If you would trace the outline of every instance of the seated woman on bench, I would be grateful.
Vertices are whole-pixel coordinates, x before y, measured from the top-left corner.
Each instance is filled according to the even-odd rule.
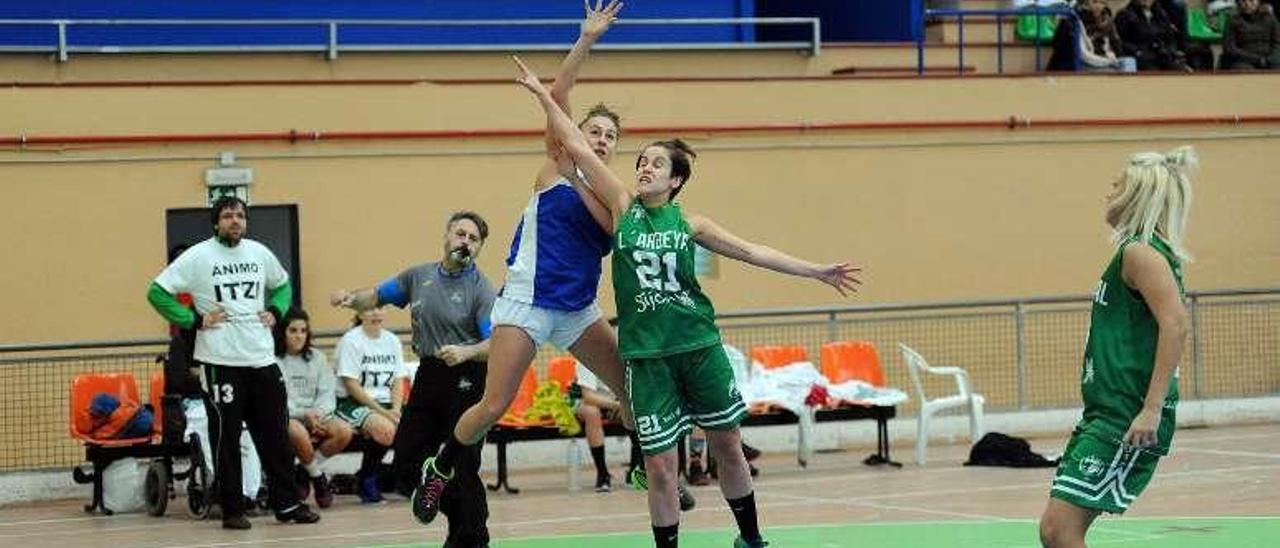
[[[358,313],[354,321],[355,326],[344,334],[337,346],[338,374],[340,379],[336,413],[356,430],[374,442],[364,453],[360,469],[357,474],[359,495],[363,503],[374,503],[383,501],[378,483],[378,468],[394,440],[404,401],[404,379],[408,378],[408,371],[404,363],[401,342],[394,334],[383,328],[384,315],[380,307]]]
[[[332,495],[327,478],[320,468],[324,460],[342,451],[350,442],[354,434],[347,422],[339,419],[334,415],[336,402],[334,373],[327,363],[324,353],[313,349],[308,314],[299,308],[292,308],[276,327],[276,349],[277,361],[285,380],[289,418],[288,435],[300,464],[297,475],[300,500],[305,500],[314,488],[316,504],[321,508],[328,508],[332,503]]]

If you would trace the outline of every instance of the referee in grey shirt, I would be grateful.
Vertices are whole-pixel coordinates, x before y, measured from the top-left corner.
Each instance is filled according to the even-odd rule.
[[[467,210],[450,215],[444,236],[442,260],[413,266],[375,286],[352,291],[340,290],[331,295],[331,304],[360,311],[388,304],[410,309],[414,350],[421,360],[393,444],[397,491],[408,494],[419,479],[422,462],[450,436],[461,413],[480,400],[484,390],[491,327],[488,321],[495,293],[487,278],[473,265],[488,235],[488,226],[481,216]],[[488,546],[486,492],[479,475],[481,444],[476,444],[458,459],[457,475],[443,495],[441,509],[449,521],[446,548],[475,548]]]

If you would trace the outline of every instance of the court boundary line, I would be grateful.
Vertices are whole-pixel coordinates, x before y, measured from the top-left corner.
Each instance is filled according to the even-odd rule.
[[[943,525],[952,526],[981,526],[1004,522],[1008,523],[1035,524],[1038,520],[1022,518],[1006,518],[998,520],[964,521],[944,520],[904,521],[853,523],[790,524],[767,527],[768,531],[806,529],[828,529],[848,527],[896,527],[900,526],[923,527]],[[1145,516],[1141,517],[1124,518],[1126,521],[1280,521],[1280,516],[1218,516],[1208,517],[1186,516]],[[533,535],[525,537],[504,538],[503,541],[525,541],[579,539],[593,539],[646,534],[640,530],[635,532],[579,533],[560,535]],[[1125,531],[1106,531],[1110,533],[1119,533],[1133,535],[1143,535],[1143,538],[1128,538],[1104,541],[1106,543],[1134,542],[1142,540],[1155,540],[1168,536],[1149,533],[1132,533]],[[423,545],[419,543],[360,545],[356,548],[403,548]],[[689,529],[685,532],[710,533],[731,533],[737,530],[730,527]],[[1028,548],[1040,548],[1039,543],[1028,546]],[[1020,545],[1012,548],[1024,548]]]
[[[1001,491],[1045,487],[1045,482],[943,490],[933,490],[880,494],[863,497],[850,497],[840,500],[845,503],[873,503],[877,500]],[[201,547],[240,546],[258,543],[275,543],[402,534],[431,530],[427,528],[361,533],[338,533],[327,535],[313,535],[302,537],[284,537],[276,539],[257,539],[249,541],[193,545]],[[491,527],[512,527],[549,524],[578,521],[589,518],[593,520],[642,517],[647,516],[647,512],[636,512],[601,515],[548,518],[491,524]],[[1280,468],[1280,464],[1274,464],[1173,472],[1165,473],[1160,477],[1193,477],[1222,474],[1246,470],[1260,470]],[[165,521],[152,524],[101,529],[96,532],[108,533],[144,529],[155,529],[167,527]],[[761,508],[793,506],[803,504],[794,498],[800,495],[766,493],[763,498],[791,498],[792,503],[771,503],[761,504]],[[55,531],[39,531],[10,535],[0,535],[0,538],[21,538],[59,534]],[[709,507],[703,506],[700,510],[723,507],[721,504]],[[188,547],[192,545],[174,545],[170,548]],[[507,502],[516,503],[522,502],[511,499]],[[84,534],[69,531],[65,534]],[[82,520],[87,519],[82,517],[73,519]]]

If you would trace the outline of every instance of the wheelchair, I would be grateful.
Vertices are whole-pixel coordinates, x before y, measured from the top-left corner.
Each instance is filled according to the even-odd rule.
[[[149,459],[149,463],[144,478],[144,505],[149,516],[164,516],[170,501],[177,498],[176,482],[186,481],[187,513],[193,518],[206,520],[215,497],[210,458],[204,454],[199,436],[193,433],[184,440],[181,431],[165,432],[165,413],[182,413],[180,397],[164,395],[164,373],[157,372],[151,376],[150,404],[154,413],[153,430],[148,436],[123,439],[100,439],[78,429],[75,418],[78,410],[86,408],[96,393],[111,393],[124,400],[139,401],[137,383],[131,373],[89,373],[76,376],[72,381],[70,425],[71,436],[85,444],[87,466],[81,465],[72,469],[73,479],[77,484],[93,484],[92,501],[83,507],[86,512],[100,511],[106,516],[115,512],[104,504],[103,473],[110,464],[124,458]]]

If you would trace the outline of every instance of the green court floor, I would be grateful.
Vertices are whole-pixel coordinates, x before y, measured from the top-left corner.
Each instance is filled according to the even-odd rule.
[[[989,522],[940,522],[830,525],[773,527],[766,531],[771,548],[913,548],[927,547],[990,548],[1039,547],[1036,522],[1022,520]],[[1269,518],[1123,518],[1099,521],[1091,531],[1088,540],[1090,546],[1118,545],[1127,548],[1246,548],[1280,547],[1280,517]],[[494,548],[558,548],[568,546],[622,548],[646,548],[653,545],[648,534],[619,533],[606,535],[572,535],[499,540],[493,543]],[[734,532],[727,530],[693,530],[681,532],[680,548],[730,548]],[[435,547],[435,544],[397,544],[393,545],[375,545],[381,548]]]

